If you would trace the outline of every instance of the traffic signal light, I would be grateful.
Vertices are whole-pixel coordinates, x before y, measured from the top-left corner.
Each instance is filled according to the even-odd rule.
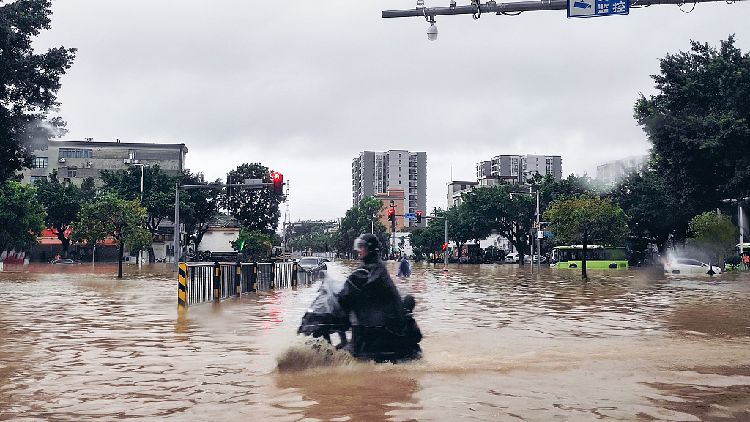
[[[395,221],[395,211],[393,208],[389,208],[387,211],[388,220],[391,221]]]
[[[280,173],[273,171],[271,173],[273,186],[273,190],[274,192],[279,194],[283,194],[283,175]]]
[[[417,210],[416,213],[416,221],[417,223],[421,223],[422,219],[422,212],[421,210]]]
[[[444,243],[442,247],[443,252],[444,251],[447,250],[448,245],[446,244],[448,243]]]

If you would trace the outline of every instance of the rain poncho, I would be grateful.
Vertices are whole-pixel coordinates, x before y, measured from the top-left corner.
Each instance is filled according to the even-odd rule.
[[[322,336],[327,337],[331,333],[342,331],[346,331],[350,326],[348,313],[343,310],[339,304],[337,296],[343,287],[343,283],[337,282],[327,278],[321,281],[321,285],[319,289],[318,294],[304,315],[298,333],[318,337]]]

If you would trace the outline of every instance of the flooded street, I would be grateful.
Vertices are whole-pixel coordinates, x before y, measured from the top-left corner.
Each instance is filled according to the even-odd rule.
[[[414,313],[423,333],[423,360],[397,365],[356,362],[289,372],[277,371],[277,357],[304,342],[295,334],[302,316],[316,295],[317,286],[259,292],[213,304],[191,305],[183,318],[177,314],[177,277],[169,263],[142,267],[126,266],[124,279],[116,280],[117,266],[31,266],[23,273],[0,273],[0,420],[39,421],[120,420],[231,421],[240,420],[285,421],[437,421],[458,420],[499,421],[614,420],[713,421],[750,420],[750,273],[697,277],[667,277],[657,271],[637,268],[626,271],[590,271],[590,281],[582,283],[579,271],[542,268],[542,275],[531,274],[528,265],[451,265],[446,276],[439,265],[414,264],[412,278],[394,280],[403,294],[413,294],[418,302]],[[351,260],[329,264],[328,277],[344,278],[357,264]],[[397,273],[396,262],[387,263],[392,276]]]

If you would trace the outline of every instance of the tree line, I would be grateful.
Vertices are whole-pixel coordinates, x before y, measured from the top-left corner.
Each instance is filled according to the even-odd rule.
[[[494,232],[504,237],[521,253],[529,250],[529,234],[536,217],[536,192],[539,196],[542,220],[550,223],[544,228],[556,236],[543,242],[545,249],[560,243],[597,242],[607,244],[622,244],[626,241],[655,243],[662,252],[668,244],[688,241],[706,247],[716,261],[728,255],[736,242],[737,200],[742,207],[750,189],[750,57],[734,46],[734,36],[730,37],[717,48],[691,40],[691,51],[668,55],[660,60],[660,74],[652,76],[658,93],[647,97],[641,93],[634,106],[634,117],[647,135],[652,146],[647,164],[629,175],[612,188],[597,186],[591,178],[571,176],[560,181],[534,174],[527,182],[532,194],[518,194],[519,187],[498,181],[497,186],[477,188],[463,195],[461,204],[445,210],[434,210],[433,215],[448,218],[448,238],[460,248],[469,241],[479,241]],[[411,231],[410,239],[416,253],[427,255],[440,252],[444,242],[443,221],[429,220],[426,228]],[[342,231],[363,230],[362,224],[345,226],[342,220]],[[346,215],[367,215],[355,205]]]

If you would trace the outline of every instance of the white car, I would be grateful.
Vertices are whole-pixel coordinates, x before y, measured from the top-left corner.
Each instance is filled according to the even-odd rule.
[[[505,263],[519,263],[519,255],[516,251],[505,256]]]
[[[720,267],[707,264],[697,260],[693,259],[678,258],[671,261],[667,261],[664,266],[664,272],[668,274],[699,275],[709,274],[709,270],[712,270],[714,274],[721,274],[722,270]]]

